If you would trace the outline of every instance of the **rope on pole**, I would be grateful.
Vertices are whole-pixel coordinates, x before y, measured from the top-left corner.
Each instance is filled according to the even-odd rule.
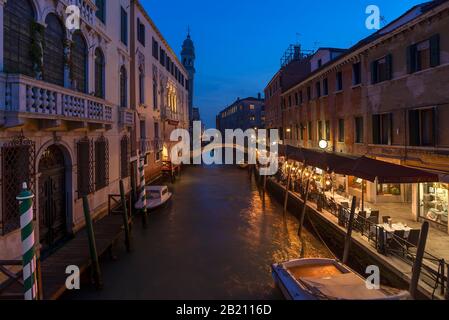
[[[37,287],[36,266],[35,243],[35,238],[33,220],[33,201],[34,195],[28,188],[26,183],[23,183],[23,188],[20,194],[16,198],[19,202],[20,221],[23,261],[24,299],[27,300],[37,300]]]

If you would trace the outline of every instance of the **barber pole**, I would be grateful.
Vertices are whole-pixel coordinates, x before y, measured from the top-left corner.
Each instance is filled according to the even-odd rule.
[[[27,188],[27,184],[23,183],[23,190],[16,198],[19,202],[19,203],[21,234],[23,259],[23,269],[24,291],[24,296],[25,300],[37,300],[37,289],[36,266],[35,243],[33,220],[33,202],[34,194]]]
[[[147,202],[145,185],[145,181],[144,162],[144,156],[143,156],[141,157],[140,158],[139,166],[140,182],[140,189],[139,196],[142,206],[143,214],[146,219],[147,209]]]

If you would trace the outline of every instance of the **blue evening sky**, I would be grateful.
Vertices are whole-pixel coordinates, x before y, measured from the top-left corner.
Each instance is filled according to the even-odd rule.
[[[185,38],[188,24],[191,28],[191,35],[196,47],[196,83],[194,105],[200,108],[201,116],[207,127],[215,127],[215,115],[238,97],[256,96],[258,92],[262,93],[265,86],[279,68],[279,60],[288,46],[297,42],[299,32],[299,40],[304,49],[315,49],[319,47],[337,47],[346,48],[373,32],[365,28],[366,15],[365,10],[368,5],[373,4],[378,5],[386,22],[390,22],[414,5],[424,2],[426,0],[343,0],[339,1],[325,0],[317,1],[295,0],[181,0],[141,0],[148,12],[175,52],[180,53],[182,43]]]

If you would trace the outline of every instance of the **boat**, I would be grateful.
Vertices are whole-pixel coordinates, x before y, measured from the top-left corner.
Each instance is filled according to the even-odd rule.
[[[410,298],[409,292],[383,286],[379,289],[369,289],[366,284],[366,280],[347,266],[334,259],[312,258],[306,259],[297,259],[282,263],[272,265],[272,275],[276,284],[279,288],[284,296],[288,300],[406,300]]]
[[[173,193],[169,192],[169,191],[167,186],[147,186],[146,187],[145,186],[147,203],[146,208],[149,209],[156,209],[162,206],[168,202],[171,198]],[[135,204],[136,209],[142,209],[142,203],[140,200]]]

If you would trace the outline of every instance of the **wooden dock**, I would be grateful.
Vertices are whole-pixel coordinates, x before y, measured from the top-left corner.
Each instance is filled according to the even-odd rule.
[[[60,249],[43,261],[41,263],[43,299],[48,300],[53,300],[57,299],[65,292],[66,288],[65,283],[68,276],[65,272],[67,266],[74,265],[79,267],[81,274],[88,269],[91,264],[87,231],[86,229],[82,229],[67,243]],[[110,214],[94,223],[94,230],[98,255],[100,256],[107,252],[114,242],[120,238],[123,232],[123,218],[119,215]]]

